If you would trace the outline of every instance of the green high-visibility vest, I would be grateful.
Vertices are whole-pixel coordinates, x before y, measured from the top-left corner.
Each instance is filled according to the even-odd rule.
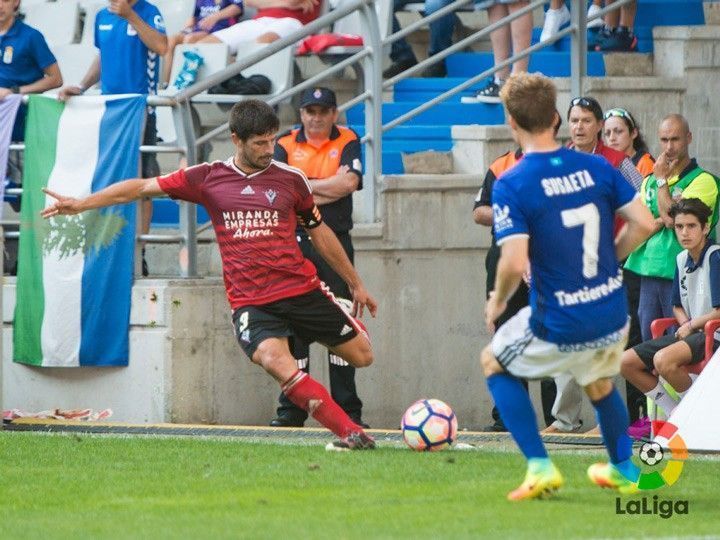
[[[672,280],[674,276],[677,255],[681,252],[682,248],[677,240],[674,229],[664,227],[635,250],[627,259],[625,267],[642,276],[656,277]],[[660,215],[658,207],[657,187],[655,175],[651,174],[645,181],[645,204],[656,218]],[[672,198],[676,200],[690,183],[703,173],[711,174],[699,167],[697,167],[669,187]],[[715,201],[711,223],[712,225],[710,236],[714,241],[714,227],[718,218],[718,203],[720,196]],[[717,185],[720,191],[720,180],[712,174]]]

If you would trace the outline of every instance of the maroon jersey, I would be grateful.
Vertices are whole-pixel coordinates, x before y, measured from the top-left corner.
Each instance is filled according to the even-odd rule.
[[[321,218],[313,200],[307,177],[298,169],[273,160],[267,169],[248,175],[240,171],[231,158],[224,162],[205,163],[158,177],[159,187],[170,196],[202,205],[210,215],[217,237],[223,265],[223,275],[229,302],[233,310],[243,306],[265,304],[305,293],[320,286],[314,265],[302,255],[294,232],[299,219],[308,228],[319,225]]]

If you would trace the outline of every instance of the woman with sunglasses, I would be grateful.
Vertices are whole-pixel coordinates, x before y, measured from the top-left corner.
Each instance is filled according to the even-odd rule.
[[[655,160],[649,152],[648,147],[633,116],[626,110],[622,108],[614,108],[606,111],[604,115],[604,123],[603,134],[606,145],[627,155],[640,173],[644,178],[653,172]]]

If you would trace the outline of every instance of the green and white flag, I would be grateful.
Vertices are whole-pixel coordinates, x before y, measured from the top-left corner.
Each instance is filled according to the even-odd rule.
[[[17,299],[14,318],[13,357],[16,362],[40,366],[123,366],[128,364],[128,339],[135,231],[136,204],[120,205],[72,216],[61,216],[46,220],[40,217],[40,211],[54,201],[40,190],[45,187],[67,196],[84,197],[117,181],[138,176],[140,143],[146,103],[142,95],[75,97],[66,103],[44,96],[30,96],[26,126],[22,208],[18,262]]]

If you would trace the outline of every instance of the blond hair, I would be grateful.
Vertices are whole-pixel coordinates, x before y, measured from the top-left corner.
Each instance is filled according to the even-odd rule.
[[[500,92],[500,96],[509,114],[521,129],[531,133],[537,133],[553,128],[557,120],[556,115],[556,99],[557,91],[555,86],[549,78],[539,74],[518,73],[511,76],[505,83]]]

